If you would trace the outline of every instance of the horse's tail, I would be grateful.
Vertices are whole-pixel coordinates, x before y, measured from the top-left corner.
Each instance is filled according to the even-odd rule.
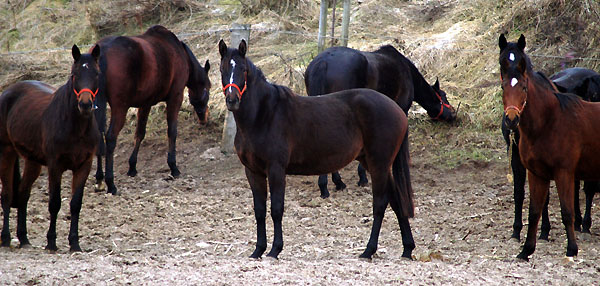
[[[409,152],[408,131],[407,131],[399,151],[394,160],[392,168],[393,178],[394,176],[395,186],[393,194],[401,207],[402,216],[411,218],[414,217],[414,211],[413,192],[411,184],[409,166]]]
[[[313,66],[308,68],[305,74],[305,83],[307,90],[308,96],[316,96],[328,93],[327,88],[327,63],[324,61],[319,61]]]
[[[13,172],[13,194],[18,194],[19,187],[21,182],[21,177],[19,163],[19,158],[17,155],[17,158],[15,160]]]
[[[101,55],[99,59],[99,63],[100,73],[98,84],[98,92],[96,96],[96,103],[95,116],[100,134],[100,140],[99,144],[97,148],[97,155],[101,156],[105,155],[105,144],[104,139],[106,127],[107,100],[107,93],[106,82],[107,74],[106,76],[107,66],[107,59],[105,51],[101,50]]]

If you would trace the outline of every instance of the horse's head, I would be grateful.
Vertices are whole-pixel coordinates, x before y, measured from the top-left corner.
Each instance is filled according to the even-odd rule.
[[[235,111],[239,109],[242,97],[247,88],[248,64],[245,55],[246,55],[247,47],[245,40],[242,40],[239,45],[238,49],[229,49],[222,39],[219,43],[219,50],[221,57],[221,62],[220,67],[223,89],[226,99],[227,108],[231,111]]]
[[[430,116],[435,120],[441,120],[451,122],[455,120],[457,116],[456,111],[453,106],[451,106],[444,91],[440,89],[439,84],[439,80],[436,79],[436,82],[431,86],[440,101],[440,109],[438,113],[434,115],[430,114]]]
[[[576,89],[579,89],[575,92],[583,97],[586,100],[593,102],[600,102],[600,75],[597,75],[585,78],[581,85]]]
[[[522,34],[517,43],[508,43],[503,33],[499,39],[500,55],[499,59],[501,76],[501,86],[503,91],[504,117],[506,125],[509,129],[514,130],[518,127],[520,116],[527,103],[527,92],[529,77],[528,70],[532,68],[529,59],[524,52],[525,44],[526,46],[525,38]]]
[[[87,116],[91,116],[93,109],[95,97],[98,92],[98,83],[100,71],[98,63],[98,59],[100,54],[100,45],[95,45],[90,54],[81,54],[79,48],[75,45],[72,46],[72,54],[74,61],[71,70],[71,82],[72,90],[76,96],[78,109],[80,113]]]
[[[194,110],[198,117],[200,124],[205,124],[208,120],[208,110],[209,92],[211,88],[211,83],[208,74],[210,68],[210,64],[208,60],[205,63],[204,67],[202,67],[187,45],[182,42],[182,44],[188,56],[188,61],[190,65],[189,79],[186,85],[188,88],[188,94],[190,102],[194,109]]]

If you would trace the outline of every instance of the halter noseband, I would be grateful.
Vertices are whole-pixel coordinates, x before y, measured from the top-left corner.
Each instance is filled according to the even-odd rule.
[[[452,108],[450,104],[444,103],[441,97],[438,92],[434,90],[434,91],[436,95],[440,101],[441,107],[439,114],[435,117],[434,116],[433,120],[438,120],[443,113],[444,109],[444,107],[446,107],[450,109]]]
[[[247,87],[247,72],[244,72],[244,88],[240,90],[239,86],[237,84],[233,83],[228,84],[223,87],[223,91],[225,95],[225,90],[230,87],[235,87],[238,91],[239,92],[238,99],[241,100],[241,98],[244,92],[246,91]]]
[[[94,100],[98,92],[98,87],[95,92],[88,88],[81,89],[79,92],[75,89],[74,84],[73,84],[73,90],[76,95],[78,100],[79,100],[81,94],[85,93],[83,92],[88,92],[90,93],[92,97],[92,101]],[[75,77],[73,74],[72,79],[72,84],[73,82],[74,83]]]

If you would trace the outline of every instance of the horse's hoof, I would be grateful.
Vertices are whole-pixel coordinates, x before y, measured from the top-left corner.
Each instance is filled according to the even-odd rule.
[[[49,253],[53,254],[57,252],[58,250],[58,249],[55,245],[53,246],[47,245],[44,249]]]
[[[109,194],[116,195],[120,195],[120,194],[117,190],[116,188],[112,190],[111,189],[107,190],[108,195]]]
[[[138,173],[137,170],[129,170],[127,173],[127,175],[131,177],[135,177],[137,174]]]
[[[564,265],[574,265],[575,263],[574,257],[563,257],[565,258],[561,259],[561,264]]]
[[[529,262],[529,259],[528,255],[526,255],[522,253],[521,252],[518,256],[517,254],[517,258],[523,261]]]
[[[172,181],[176,179],[176,177],[172,175],[169,175],[163,180],[168,181]]]
[[[104,183],[102,181],[100,182],[95,184],[95,192],[102,192],[106,191],[106,187]]]
[[[320,197],[323,199],[327,199],[329,196],[330,198],[330,196],[329,192],[325,193],[321,193]]]
[[[368,184],[368,180],[364,180],[366,181],[359,181],[357,185],[360,187],[366,187]]]
[[[82,250],[79,245],[75,245],[70,247],[70,251],[71,253],[78,252],[82,252]]]
[[[342,183],[338,184],[340,185],[336,185],[336,190],[343,190],[347,188],[346,184]]]

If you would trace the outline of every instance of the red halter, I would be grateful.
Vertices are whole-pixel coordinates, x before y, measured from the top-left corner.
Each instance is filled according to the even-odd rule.
[[[243,94],[246,90],[247,86],[247,72],[244,72],[244,87],[241,91],[237,84],[233,83],[228,84],[223,87],[223,91],[225,94],[225,90],[229,87],[235,87],[238,91],[239,93],[238,98],[240,101]]]
[[[432,119],[434,120],[438,120],[443,113],[444,109],[444,107],[446,107],[450,109],[452,108],[450,104],[444,103],[441,97],[437,91],[435,91],[436,95],[440,101],[441,107],[439,114],[434,118]]]
[[[98,87],[95,92],[92,92],[92,90],[87,88],[82,89],[78,92],[73,85],[73,90],[76,95],[78,100],[79,100],[81,94],[85,92],[89,92],[92,96],[92,100],[94,100],[98,92]],[[73,74],[72,81],[74,84],[75,77]]]

